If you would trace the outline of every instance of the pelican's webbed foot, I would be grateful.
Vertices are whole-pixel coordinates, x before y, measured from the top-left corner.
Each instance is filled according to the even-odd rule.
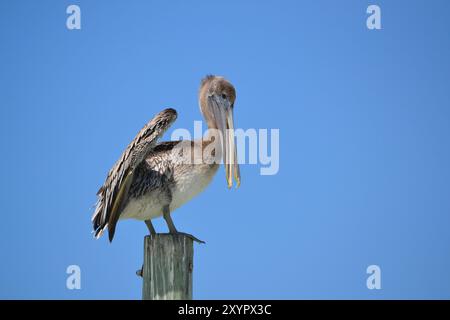
[[[140,269],[136,271],[136,275],[140,277],[143,277],[143,267],[145,266],[142,265],[141,269]]]
[[[166,222],[169,229],[169,233],[172,234],[176,234],[183,235],[188,237],[194,241],[200,243],[205,243],[204,241],[200,240],[194,236],[193,235],[177,231],[177,230],[172,220],[170,213],[169,206],[165,206],[163,209],[163,216]]]
[[[190,234],[182,232],[181,232],[175,231],[177,232],[170,232],[170,234],[174,234],[187,236],[187,237],[191,239],[195,242],[205,244],[205,241],[203,241]]]

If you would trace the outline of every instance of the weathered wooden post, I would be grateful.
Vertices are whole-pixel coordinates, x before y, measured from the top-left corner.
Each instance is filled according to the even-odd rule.
[[[183,235],[169,234],[157,234],[144,237],[144,261],[142,273],[143,281],[143,289],[142,294],[143,300],[192,300],[192,294],[193,253],[193,240],[187,236]]]

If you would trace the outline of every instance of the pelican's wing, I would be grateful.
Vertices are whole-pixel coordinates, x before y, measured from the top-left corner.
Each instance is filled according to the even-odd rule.
[[[97,193],[98,198],[92,219],[95,237],[100,237],[107,225],[108,227],[110,242],[113,238],[116,224],[118,220],[124,205],[128,199],[128,190],[133,180],[134,170],[146,157],[156,145],[157,141],[177,118],[177,111],[169,108],[164,110],[158,114],[149,122],[144,126],[129,145],[109,172],[104,184]]]

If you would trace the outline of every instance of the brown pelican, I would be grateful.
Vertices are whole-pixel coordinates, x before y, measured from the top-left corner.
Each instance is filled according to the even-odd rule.
[[[118,220],[133,218],[145,222],[151,234],[156,234],[151,219],[161,216],[165,219],[170,233],[179,233],[172,220],[170,213],[204,190],[211,181],[219,166],[217,159],[223,159],[228,187],[233,186],[233,174],[238,187],[241,181],[234,140],[233,112],[236,95],[235,90],[231,83],[222,77],[209,75],[202,80],[199,92],[199,106],[209,128],[203,139],[191,141],[180,141],[156,142],[177,118],[177,112],[173,109],[165,109],[147,123],[128,146],[108,174],[106,180],[97,193],[98,198],[92,219],[95,237],[100,237],[105,229],[108,228],[109,240],[112,241]],[[202,242],[188,234],[193,240]]]

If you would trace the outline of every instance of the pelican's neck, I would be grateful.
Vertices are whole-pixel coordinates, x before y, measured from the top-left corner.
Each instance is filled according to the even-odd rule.
[[[208,129],[203,136],[200,142],[201,147],[205,154],[204,154],[207,158],[214,157],[218,157],[219,160],[222,155],[221,138],[218,134],[221,134],[218,129],[216,123],[213,118],[211,114],[203,112],[203,110],[201,110],[205,121],[207,124]],[[219,163],[220,161],[215,163]]]
[[[208,110],[206,106],[204,104],[204,100],[202,101],[201,99],[200,104],[200,110],[204,119],[207,124],[208,129],[209,129],[204,136],[204,139],[210,140],[209,139],[214,131],[218,129],[213,117],[211,113],[206,110]]]

